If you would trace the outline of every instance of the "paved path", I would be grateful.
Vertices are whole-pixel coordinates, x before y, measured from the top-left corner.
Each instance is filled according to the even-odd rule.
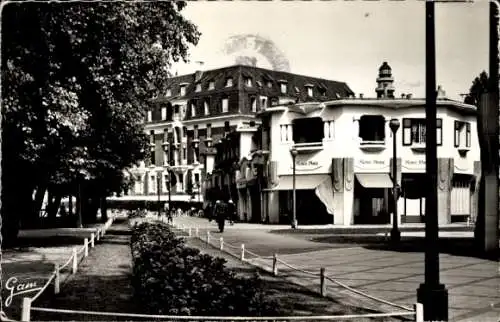
[[[131,282],[132,259],[129,245],[130,237],[130,231],[126,219],[116,219],[114,224],[107,230],[106,234],[99,243],[80,264],[77,274],[70,276],[65,284],[61,284],[61,293],[56,296],[49,295],[32,305],[35,306],[66,309],[134,313],[138,313],[132,297],[133,293]],[[74,315],[60,315],[32,312],[33,319],[38,320],[90,320],[103,319],[102,317]]]
[[[424,280],[424,254],[420,252],[401,252],[364,247],[350,247],[344,243],[341,247],[301,240],[290,235],[276,234],[269,233],[270,228],[264,225],[260,228],[247,229],[242,225],[237,224],[233,226],[228,226],[222,235],[226,243],[239,246],[244,242],[245,248],[257,254],[268,258],[260,259],[247,254],[247,258],[257,265],[271,267],[273,261],[268,257],[276,252],[281,260],[305,271],[319,272],[320,267],[325,267],[328,275],[343,283],[374,296],[399,304],[411,306],[416,300],[416,290]],[[441,282],[445,284],[449,292],[449,321],[498,321],[500,314],[500,286],[498,262],[469,257],[440,254]],[[200,233],[206,235],[206,231],[211,231],[212,239],[215,243],[220,237],[215,225],[202,218],[182,217],[175,219],[176,224],[201,228]],[[318,290],[319,278],[303,273],[297,272],[280,265],[279,271],[290,279]],[[356,300],[365,302],[366,307],[377,307],[383,311],[394,311],[394,308],[353,294]],[[342,296],[351,292],[330,283],[328,289],[330,294]],[[238,253],[238,248],[232,251]]]

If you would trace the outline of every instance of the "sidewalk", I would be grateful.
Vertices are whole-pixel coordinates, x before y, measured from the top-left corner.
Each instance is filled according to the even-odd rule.
[[[377,297],[394,303],[409,306],[416,302],[416,291],[420,283],[424,282],[424,253],[416,251],[396,251],[374,247],[349,247],[349,244],[334,248],[327,243],[317,243],[293,238],[294,234],[277,234],[264,230],[247,230],[243,225],[237,224],[233,226],[228,226],[223,234],[224,242],[237,246],[245,243],[245,249],[267,258],[247,257],[251,263],[269,269],[272,265],[271,255],[277,252],[279,259],[301,270],[319,273],[321,267],[326,268],[326,275],[333,277],[340,282]],[[497,321],[500,314],[500,294],[499,290],[500,280],[497,262],[471,257],[440,254],[441,282],[445,284],[449,292],[449,321]],[[330,282],[328,282],[328,293],[337,298],[348,298],[368,308],[377,308],[383,312],[395,311],[394,307],[389,306],[355,294]],[[279,272],[291,281],[305,285],[315,290],[319,289],[319,278],[302,272],[295,271],[280,264]],[[200,234],[206,235],[207,230],[211,232],[215,245],[220,237],[215,225],[202,218],[180,217],[175,220],[175,224],[201,228]],[[296,245],[300,241],[309,248],[303,251]],[[234,253],[238,254],[237,248]]]
[[[114,224],[107,230],[106,234],[80,265],[76,274],[69,277],[65,283],[61,285],[61,292],[57,295],[48,294],[35,302],[32,306],[64,309],[132,313],[138,313],[132,297],[133,291],[131,284],[132,262],[130,247],[130,230],[125,218],[115,220]],[[67,320],[106,320],[106,318],[93,316],[32,312],[32,320],[52,320],[56,321]]]

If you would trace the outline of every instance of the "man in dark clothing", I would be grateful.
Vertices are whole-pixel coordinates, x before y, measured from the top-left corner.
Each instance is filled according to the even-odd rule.
[[[227,204],[220,200],[217,200],[217,201],[214,208],[214,212],[216,220],[218,224],[219,230],[222,234],[223,230],[224,232],[225,220],[227,216]]]

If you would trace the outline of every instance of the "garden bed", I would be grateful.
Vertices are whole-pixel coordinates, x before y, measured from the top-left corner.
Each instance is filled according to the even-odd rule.
[[[235,272],[225,266],[225,260],[201,253],[198,249],[187,247],[181,239],[177,238],[170,230],[168,226],[162,223],[143,223],[134,227],[131,242],[133,262],[133,282],[136,299],[142,313],[153,314],[233,316],[276,316],[284,313],[279,304],[266,296],[263,282],[257,275],[247,278],[236,276]]]

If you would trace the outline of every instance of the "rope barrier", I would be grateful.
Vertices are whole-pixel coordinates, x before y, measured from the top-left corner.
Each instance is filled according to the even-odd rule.
[[[110,312],[84,311],[61,309],[56,309],[36,307],[31,307],[32,312],[33,311],[70,314],[81,314],[99,316],[106,316],[123,317],[136,318],[159,319],[182,320],[215,321],[267,321],[312,320],[352,319],[367,318],[393,317],[400,316],[414,316],[415,312],[401,312],[381,313],[377,313],[353,315],[333,315],[311,316],[289,316],[267,317],[258,316],[254,317],[234,316],[187,316],[165,315],[152,315],[128,313]]]
[[[56,272],[54,271],[47,282],[45,284],[36,294],[36,295],[31,298],[31,302],[34,302],[46,289],[51,283],[54,278],[55,278],[56,274]]]
[[[59,268],[60,271],[70,264],[73,258],[73,255],[71,256],[70,257],[66,263]]]
[[[332,278],[326,275],[326,279],[357,294],[371,299],[387,305],[400,308],[408,311],[412,311],[414,310],[405,306],[390,302],[379,298],[368,294],[364,292],[357,290],[347,285]]]
[[[328,276],[323,276],[323,277],[339,286],[344,288],[352,292],[365,297],[384,304],[394,307],[409,311],[414,312],[414,310],[405,306],[394,303],[371,295],[353,288],[341,282],[336,280],[332,277]],[[240,246],[234,246],[224,241],[223,242],[223,247],[218,247],[221,251],[228,247],[234,249],[241,249],[242,254],[240,258],[245,259],[244,254],[249,254],[256,257],[255,259],[273,259],[273,256],[267,257],[263,257],[246,249],[243,244]],[[304,273],[309,275],[318,277],[322,277],[321,273],[312,272],[298,268],[276,257],[276,261],[293,270]],[[207,243],[211,245],[209,237],[211,233],[207,232]],[[202,239],[201,237],[197,236],[198,238]],[[273,272],[275,269],[273,267]],[[277,266],[276,269],[277,272]]]

